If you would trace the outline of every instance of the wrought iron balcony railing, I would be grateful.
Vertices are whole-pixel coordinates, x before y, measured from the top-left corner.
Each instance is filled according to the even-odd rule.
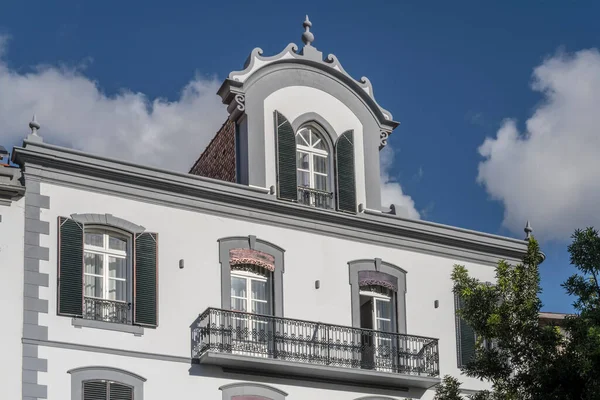
[[[197,359],[208,353],[223,353],[304,363],[355,369],[363,369],[400,374],[434,377],[439,375],[438,339],[326,324],[313,322],[210,308],[199,316],[192,328],[192,358]]]
[[[83,318],[86,319],[125,324],[131,324],[130,311],[130,303],[88,297],[84,297],[84,301]]]
[[[333,193],[310,188],[302,186],[298,186],[298,202],[302,204],[314,207],[320,208],[329,209],[333,208],[332,201],[333,203]]]

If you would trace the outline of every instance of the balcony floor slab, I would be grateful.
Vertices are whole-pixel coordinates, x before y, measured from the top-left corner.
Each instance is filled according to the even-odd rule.
[[[199,364],[216,365],[225,368],[248,371],[255,373],[262,373],[266,375],[273,375],[289,377],[303,377],[309,379],[315,379],[337,383],[349,384],[382,388],[407,391],[411,388],[428,389],[440,383],[440,378],[424,375],[413,375],[353,368],[346,368],[327,365],[287,361],[271,358],[265,358],[227,353],[222,353],[207,351],[200,356],[198,360]]]

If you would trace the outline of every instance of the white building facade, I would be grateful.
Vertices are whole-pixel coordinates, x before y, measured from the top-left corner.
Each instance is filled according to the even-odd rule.
[[[309,21],[305,21],[304,49],[291,45],[274,57],[263,57],[259,48],[253,51],[243,70],[231,73],[218,92],[229,111],[230,140],[221,148],[217,136],[198,163],[203,168],[218,155],[232,154],[234,172],[230,181],[172,172],[101,157],[44,143],[33,121],[32,134],[12,154],[21,178],[11,178],[11,191],[0,186],[0,251],[4,274],[0,306],[9,323],[2,330],[4,391],[7,399],[137,400],[182,399],[232,400],[357,399],[431,399],[442,375],[460,376],[459,365],[473,348],[473,337],[455,316],[455,302],[450,275],[454,264],[464,264],[476,279],[494,281],[494,266],[499,259],[518,262],[527,250],[525,241],[404,218],[396,207],[381,211],[379,152],[398,123],[375,102],[369,80],[351,78],[332,54],[325,59],[314,46]],[[481,390],[487,384],[461,376],[465,390]]]

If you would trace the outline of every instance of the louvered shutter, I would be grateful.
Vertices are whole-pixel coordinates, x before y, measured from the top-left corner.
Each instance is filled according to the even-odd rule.
[[[298,197],[297,186],[296,151],[295,135],[292,127],[289,121],[279,112],[275,111],[275,122],[277,141],[277,168],[278,190],[278,197],[281,199],[296,201]]]
[[[107,381],[85,381],[83,384],[83,400],[107,400]]]
[[[157,273],[157,243],[158,237],[157,233],[144,232],[135,237],[134,274],[134,297],[133,301],[134,309],[134,323],[140,325],[153,326],[157,326],[157,282],[158,278]]]
[[[83,312],[83,226],[72,219],[64,217],[58,217],[58,313],[62,315],[82,316]]]
[[[338,139],[335,146],[336,168],[337,205],[338,210],[355,213],[356,211],[356,189],[355,174],[354,151],[353,131],[350,130],[343,133]]]
[[[110,390],[109,395],[109,400],[133,400],[133,389],[132,387],[112,382],[109,387]]]
[[[458,314],[456,317],[457,341],[457,345],[458,367],[464,367],[475,355],[475,346],[476,342],[475,333],[472,327],[467,324]],[[455,304],[456,310],[460,310],[464,302],[455,294]]]

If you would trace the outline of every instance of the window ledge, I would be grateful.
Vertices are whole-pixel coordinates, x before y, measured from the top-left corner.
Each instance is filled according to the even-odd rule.
[[[144,328],[140,326],[114,323],[103,321],[94,320],[78,318],[72,318],[72,326],[79,328],[85,327],[88,328],[92,328],[108,330],[134,334],[136,336],[143,336],[144,332]]]

